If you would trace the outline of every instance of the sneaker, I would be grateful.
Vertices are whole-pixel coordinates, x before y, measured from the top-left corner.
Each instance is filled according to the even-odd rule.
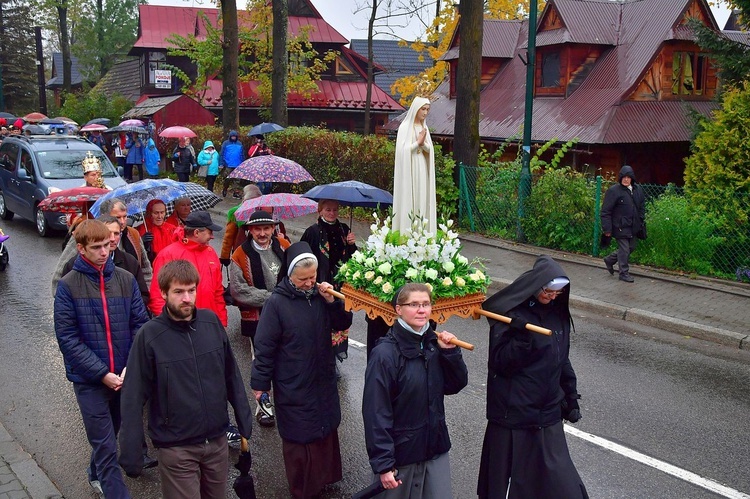
[[[89,483],[90,485],[94,490],[97,494],[103,497],[104,493],[99,480],[90,480]]]
[[[619,280],[630,283],[634,283],[634,279],[629,273],[619,274]]]
[[[270,416],[261,411],[257,413],[256,418],[257,422],[264,427],[271,427],[275,426],[275,416]]]
[[[615,270],[614,269],[614,264],[609,262],[605,257],[604,260],[604,261],[606,268],[610,274],[610,275],[614,275]]]
[[[228,442],[239,442],[241,439],[241,435],[236,427],[232,425],[229,425],[226,432]]]
[[[260,398],[259,403],[259,410],[260,408],[259,414],[263,414],[270,418],[274,418],[273,405],[271,401],[270,396],[267,392],[263,392]]]

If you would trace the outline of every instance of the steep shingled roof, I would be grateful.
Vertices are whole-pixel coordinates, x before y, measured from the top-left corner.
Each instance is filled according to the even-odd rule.
[[[55,88],[62,87],[63,83],[63,58],[62,53],[58,52],[53,53],[51,74],[54,76],[46,82],[46,88]],[[80,86],[83,82],[83,78],[80,72],[80,65],[77,57],[71,55],[71,86]]]
[[[399,97],[389,91],[395,80],[408,76],[421,74],[425,70],[433,65],[433,60],[428,56],[420,61],[420,55],[408,45],[402,47],[398,40],[383,40],[373,39],[373,52],[374,62],[381,67],[383,72],[375,75],[375,84],[396,98]],[[351,40],[350,48],[366,60],[368,51],[367,39]]]
[[[126,60],[114,65],[100,81],[96,85],[94,89],[110,97],[116,94],[120,94],[127,99],[134,102],[140,97],[140,83],[139,62],[138,58],[131,57]]]
[[[562,21],[570,37],[600,45],[590,40],[613,40],[611,34],[591,32],[584,35],[583,26],[619,34],[614,45],[606,47],[581,85],[567,97],[536,96],[533,103],[532,141],[541,142],[556,138],[562,142],[577,138],[582,143],[595,144],[637,142],[668,142],[689,140],[691,134],[687,131],[686,104],[706,114],[718,104],[711,102],[630,102],[626,100],[640,82],[665,42],[672,39],[686,9],[693,0],[628,0],[620,1],[584,0],[550,0],[540,20],[554,8],[558,9]],[[526,68],[519,57],[513,57],[482,91],[480,109],[480,136],[486,139],[505,139],[520,134],[524,121]],[[453,136],[454,132],[455,101],[448,98],[449,86],[445,81],[432,96],[429,125],[433,135]],[[525,21],[518,35],[516,54],[525,54],[529,26]],[[619,20],[615,27],[609,24],[614,17]],[[386,128],[398,127],[398,123],[392,121]]]

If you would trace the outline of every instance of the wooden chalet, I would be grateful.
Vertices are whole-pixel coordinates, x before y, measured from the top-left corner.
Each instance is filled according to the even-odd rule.
[[[330,50],[337,50],[339,55],[317,83],[318,91],[312,93],[309,97],[290,92],[288,96],[288,116],[290,125],[324,125],[331,129],[354,131],[363,131],[367,84],[366,79],[367,61],[344,45],[350,43],[323,19],[310,0],[288,0],[289,36],[296,36],[304,26],[313,26],[308,39],[321,55]],[[205,36],[202,13],[214,27],[218,24],[220,10],[213,8],[192,8],[146,5],[139,5],[138,38],[128,55],[139,57],[139,67],[141,96],[155,97],[174,94],[183,90],[179,80],[172,78],[168,86],[161,72],[171,65],[179,68],[192,78],[196,76],[196,69],[190,60],[184,57],[173,57],[167,53],[171,45],[165,40],[173,34]],[[258,116],[261,106],[257,81],[240,82],[237,89],[240,108],[240,123],[250,125],[263,121]],[[386,124],[390,113],[403,111],[403,107],[378,86],[373,85],[371,101],[371,129]],[[221,118],[223,81],[217,77],[208,81],[209,88],[201,96],[200,103]],[[245,23],[243,11],[239,11],[239,23]]]
[[[718,85],[715,67],[698,46],[688,25],[688,19],[695,18],[715,30],[719,30],[706,0],[549,0],[538,21],[532,128],[532,141],[538,145],[553,139],[563,143],[576,138],[578,142],[564,162],[590,174],[616,174],[624,163],[633,166],[640,182],[662,184],[683,182],[684,158],[688,155],[692,133],[689,115],[691,109],[707,116],[719,105],[714,101]],[[483,143],[490,145],[523,135],[528,21],[488,21],[484,22],[480,133]],[[461,41],[455,35],[451,47],[442,58],[450,64],[450,77],[434,92],[428,123],[433,137],[451,145],[454,128],[455,106],[455,73]],[[506,156],[514,157],[518,149],[506,148]]]
[[[51,78],[46,82],[45,87],[53,92],[53,96],[55,104],[58,108],[61,106],[61,98],[63,86],[63,55],[59,52],[54,52],[52,56]],[[71,55],[71,92],[79,91],[83,88],[84,79],[81,73],[79,61],[77,57]]]

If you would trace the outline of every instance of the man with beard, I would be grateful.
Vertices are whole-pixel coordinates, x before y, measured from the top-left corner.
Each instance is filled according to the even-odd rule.
[[[136,332],[148,319],[136,279],[128,272],[116,267],[110,257],[110,231],[102,222],[95,220],[84,220],[75,231],[76,246],[79,253],[72,271],[59,280],[54,301],[54,315],[55,333],[64,361],[67,378],[72,382],[87,437],[92,449],[88,472],[88,481],[96,491],[111,499],[126,499],[130,496],[117,463],[117,435],[120,424],[120,390],[122,386],[128,354]],[[140,458],[139,465],[143,466],[142,438],[136,444]]]
[[[128,370],[122,393],[122,430],[120,464],[129,476],[139,476],[142,470],[143,406],[148,401],[148,433],[158,451],[162,497],[179,497],[225,498],[229,459],[226,432],[228,424],[227,402],[232,405],[241,435],[249,439],[252,428],[252,416],[243,381],[225,330],[218,316],[211,310],[196,308],[196,296],[200,277],[197,269],[187,260],[172,260],[159,269],[157,279],[161,296],[166,304],[161,314],[143,326],[136,336],[128,360]]]

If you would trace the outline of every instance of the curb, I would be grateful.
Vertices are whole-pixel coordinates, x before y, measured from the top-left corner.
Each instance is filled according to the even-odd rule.
[[[10,435],[0,422],[0,461],[6,462],[11,469],[13,473],[24,488],[29,497],[33,499],[62,499],[63,497],[61,493],[45,473],[38,465],[31,455],[24,451],[20,446]]]

